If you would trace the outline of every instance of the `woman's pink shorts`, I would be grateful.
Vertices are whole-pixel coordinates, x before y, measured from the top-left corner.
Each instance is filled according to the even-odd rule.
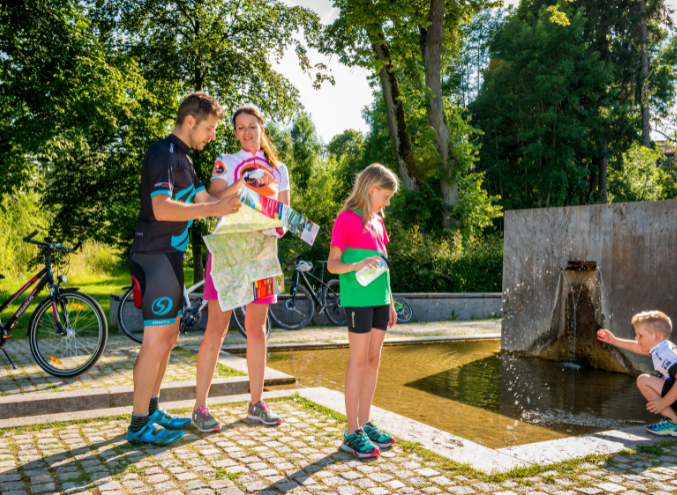
[[[203,298],[206,300],[218,300],[218,294],[214,286],[213,281],[211,275],[211,270],[212,258],[211,253],[208,258],[206,270],[206,277],[203,294]],[[273,295],[266,298],[261,299],[253,302],[253,304],[273,304],[277,302],[277,295]]]

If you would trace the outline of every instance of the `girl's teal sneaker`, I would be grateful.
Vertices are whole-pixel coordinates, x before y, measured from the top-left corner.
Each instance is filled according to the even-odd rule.
[[[374,425],[370,422],[367,422],[364,427],[364,431],[367,436],[372,443],[381,448],[386,448],[391,446],[395,443],[395,439],[390,435],[380,430]]]
[[[345,451],[349,452],[359,458],[368,458],[380,455],[380,451],[367,436],[362,428],[360,428],[348,436],[346,431],[344,431],[344,441],[340,448]]]

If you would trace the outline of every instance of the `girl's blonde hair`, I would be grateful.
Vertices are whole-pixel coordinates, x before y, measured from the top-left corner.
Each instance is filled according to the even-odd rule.
[[[398,177],[390,170],[381,164],[375,163],[369,166],[357,175],[357,179],[353,189],[342,210],[343,211],[361,210],[362,214],[362,223],[365,227],[372,217],[371,205],[369,193],[370,188],[374,187],[391,191],[396,192],[398,188]],[[379,213],[384,216],[383,209]]]

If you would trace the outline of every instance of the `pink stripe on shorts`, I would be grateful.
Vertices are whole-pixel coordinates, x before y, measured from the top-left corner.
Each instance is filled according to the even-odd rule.
[[[203,298],[206,300],[218,300],[218,294],[214,286],[213,281],[211,275],[211,270],[212,258],[211,253],[208,258],[206,269],[206,277],[203,294]],[[274,295],[255,301],[251,304],[273,304],[277,302],[277,295]]]

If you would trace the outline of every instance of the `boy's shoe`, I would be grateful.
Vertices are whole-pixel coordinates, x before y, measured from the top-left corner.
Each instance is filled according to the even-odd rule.
[[[380,452],[379,448],[375,446],[365,433],[363,429],[361,427],[348,436],[344,430],[344,440],[340,448],[345,451],[349,452],[359,458],[367,458],[379,456]]]
[[[132,432],[130,428],[128,428],[127,437],[127,441],[132,444],[147,443],[160,446],[167,445],[181,439],[184,435],[184,431],[170,431],[165,429],[161,426],[150,420],[140,431]]]
[[[261,399],[259,402],[253,405],[250,402],[248,410],[248,419],[254,421],[259,422],[265,425],[278,425],[282,423],[282,419],[270,410],[269,406]]]
[[[163,408],[158,408],[153,414],[149,416],[149,420],[165,428],[172,429],[181,429],[187,427],[191,422],[191,418],[180,418],[169,413],[167,413]]]
[[[395,439],[390,435],[380,430],[374,425],[370,422],[368,422],[364,425],[363,429],[365,433],[371,442],[375,445],[381,448],[386,448],[391,446],[395,443]]]
[[[677,424],[671,420],[667,418],[663,418],[659,423],[647,425],[646,428],[648,431],[656,435],[665,436],[677,436]]]
[[[211,415],[207,406],[202,406],[192,412],[192,424],[201,432],[206,432],[219,431],[221,427],[220,423]]]

